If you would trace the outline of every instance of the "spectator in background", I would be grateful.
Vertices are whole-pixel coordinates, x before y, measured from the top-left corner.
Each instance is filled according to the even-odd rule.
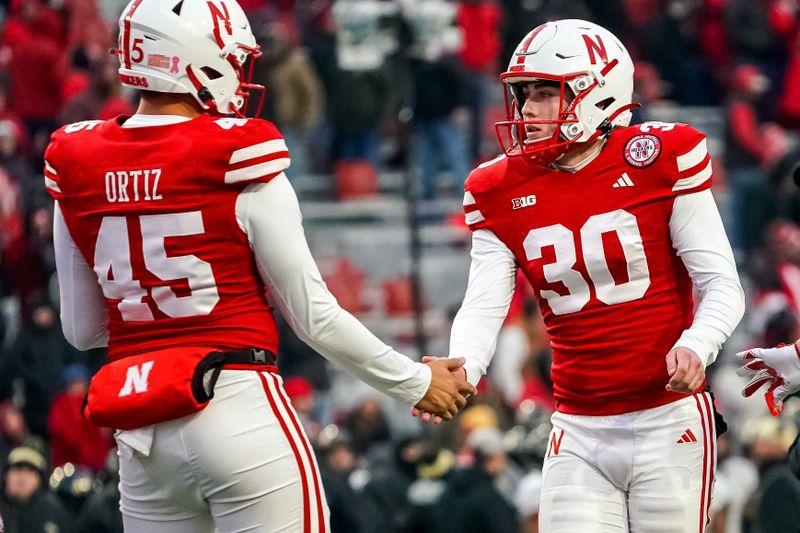
[[[37,206],[45,205],[46,198],[40,182],[41,178],[40,174],[33,171],[28,159],[22,151],[21,140],[24,136],[24,130],[20,129],[17,123],[10,119],[0,119],[0,164],[18,186],[21,194],[20,199],[24,213],[30,212]]]
[[[4,168],[0,167],[0,271],[8,284],[8,288],[14,295],[19,297],[26,296],[34,287],[34,283],[31,279],[30,272],[23,267],[25,255],[27,248],[24,232],[24,213],[21,208],[22,200],[17,182],[6,172]]]
[[[9,73],[4,70],[0,70],[0,121],[9,121],[13,124],[14,130],[17,135],[17,142],[20,155],[28,155],[29,142],[28,133],[24,124],[15,109],[11,108],[10,96],[12,88],[12,84]]]
[[[298,416],[303,427],[311,442],[316,442],[321,430],[319,422],[315,419],[315,395],[311,383],[306,379],[299,376],[284,379],[284,388]]]
[[[33,154],[39,157],[43,152],[50,133],[58,127],[57,119],[61,106],[61,87],[67,75],[67,58],[65,53],[63,37],[63,25],[58,15],[52,10],[40,6],[30,25],[31,38],[21,41],[11,48],[11,56],[9,67],[12,84],[11,103],[14,110],[21,117],[32,140]]]
[[[498,490],[495,486],[495,479],[503,474],[508,466],[502,440],[503,434],[498,429],[478,429],[471,433],[467,440],[467,445],[473,452],[473,463],[470,467],[454,473],[448,483],[448,489],[437,508],[437,532],[444,533],[519,533],[520,529],[514,508]]]
[[[14,404],[12,400],[7,400],[0,403],[0,458],[6,458],[11,450],[24,444],[30,440],[25,420],[21,412]],[[4,459],[2,465],[5,466]]]
[[[30,298],[27,304],[27,316],[16,340],[9,353],[13,371],[2,379],[21,379],[24,398],[24,404],[22,410],[31,432],[44,438],[48,437],[48,419],[51,402],[57,392],[61,389],[63,368],[78,357],[77,352],[65,340],[61,330],[56,312],[51,303],[40,296]]]
[[[459,7],[457,22],[464,36],[460,53],[461,61],[465,70],[466,81],[463,85],[468,90],[467,99],[471,114],[470,135],[468,154],[473,163],[481,161],[483,156],[482,147],[486,106],[490,93],[490,89],[496,83],[499,55],[501,50],[500,27],[502,12],[495,0],[461,0]]]
[[[552,397],[552,384],[549,380],[549,367],[551,360],[548,336],[536,302],[533,297],[528,297],[524,303],[522,313],[503,326],[498,337],[497,348],[489,370],[489,377],[511,406],[515,406],[525,399],[532,399],[550,410],[554,408]]]
[[[789,45],[789,61],[786,70],[786,76],[783,80],[783,90],[780,101],[780,110],[778,114],[780,118],[780,122],[783,126],[796,130],[800,130],[800,100],[797,96],[800,92],[800,29],[796,29],[794,39]]]
[[[710,68],[701,52],[701,47],[696,35],[701,13],[700,3],[689,0],[667,0],[661,9],[654,10],[646,24],[642,28],[637,40],[641,47],[640,52],[652,62],[669,85],[672,98],[684,105],[711,105],[715,103],[718,91]]]
[[[437,510],[440,502],[446,493],[448,481],[453,473],[454,459],[453,453],[444,447],[439,449],[427,449],[419,461],[417,467],[418,478],[409,486],[407,498],[410,507],[408,523],[402,533],[439,533],[437,529]]]
[[[78,48],[83,49],[87,55],[95,60],[101,60],[108,55],[109,48],[113,45],[112,32],[112,27],[104,20],[97,0],[63,0],[62,12],[66,21],[67,31],[67,44],[70,49]]]
[[[289,28],[285,19],[279,18],[254,27],[257,41],[261,43],[264,56],[262,61],[256,62],[254,68],[254,82],[262,84],[269,89],[270,97],[265,99],[266,109],[261,114],[275,123],[282,133],[292,156],[292,164],[285,173],[290,179],[309,173],[314,167],[313,162],[316,156],[311,148],[312,136],[322,117],[322,111],[325,99],[322,82],[304,48],[298,44],[296,32]]]
[[[390,31],[391,19],[398,15],[398,5],[392,0],[337,0],[333,6],[332,11],[335,28],[335,61],[320,70],[325,85],[332,132],[332,160],[353,159],[367,160],[376,170],[382,163],[379,127],[393,99],[393,88],[388,81],[387,59],[397,48],[397,36]]]
[[[388,422],[378,399],[374,397],[367,397],[345,416],[342,426],[347,429],[352,438],[352,447],[357,454],[365,454],[370,447],[378,444],[391,442],[391,436]]]
[[[760,532],[796,532],[800,521],[800,481],[793,474],[786,459],[787,452],[790,445],[797,436],[797,428],[791,420],[768,417],[751,421],[743,430],[743,440],[749,444],[751,457],[758,467],[760,474],[760,482],[755,498],[755,524]]]
[[[82,414],[83,401],[88,389],[90,375],[87,367],[77,362],[65,367],[62,374],[66,389],[54,396],[49,415],[49,432],[51,444],[52,466],[57,467],[69,463],[96,471],[101,469],[112,446],[111,434],[108,429],[92,425]]]
[[[538,525],[539,505],[542,483],[542,471],[537,469],[528,473],[521,479],[514,498],[514,504],[521,522],[520,533],[539,533]]]
[[[123,96],[122,88],[118,79],[118,60],[109,54],[104,54],[91,61],[89,67],[89,84],[86,89],[70,97],[65,103],[60,115],[60,123],[71,123],[90,119],[107,120],[119,115],[132,115],[134,110],[129,100]]]
[[[788,49],[785,36],[781,34],[787,32],[785,17],[780,13],[785,0],[727,0],[725,19],[728,41],[733,57],[740,62],[755,65],[771,82],[768,102],[777,102],[788,57]],[[770,113],[775,109],[769,109]]]
[[[404,15],[413,36],[412,44],[408,51],[410,72],[412,77],[413,143],[416,166],[420,169],[421,197],[430,201],[437,196],[437,182],[440,169],[445,168],[452,174],[451,181],[458,196],[463,190],[463,183],[470,170],[465,141],[465,133],[468,111],[465,106],[467,96],[451,54],[459,44],[458,32],[454,26],[456,7],[454,3],[443,0],[426,0],[419,2],[408,2],[405,6]]]
[[[731,92],[726,111],[726,152],[725,157],[726,173],[733,197],[732,212],[728,218],[736,222],[731,235],[732,245],[749,252],[761,241],[763,229],[772,215],[769,199],[771,187],[767,180],[766,169],[770,168],[787,149],[785,135],[779,127],[773,124],[761,124],[755,106],[759,98],[768,90],[769,81],[754,65],[742,65],[735,70],[731,82]]]
[[[389,531],[402,531],[407,527],[410,517],[410,509],[407,498],[409,488],[417,477],[417,465],[425,450],[424,440],[418,434],[399,439],[393,446],[393,455],[391,461],[385,465],[373,465],[373,476],[363,490],[365,505],[368,510],[366,533],[385,533]]]
[[[364,530],[363,505],[360,494],[356,493],[351,486],[350,479],[356,464],[356,457],[353,451],[348,437],[334,425],[327,427],[320,437],[318,444],[318,449],[320,457],[320,474],[324,485],[326,497],[330,511],[330,526],[332,532],[360,533]]]
[[[98,475],[98,479],[102,484],[101,488],[88,498],[76,520],[75,529],[76,533],[123,533],[122,517],[119,508],[120,493],[119,488],[119,467],[116,449],[112,449],[107,456],[104,468]]]
[[[4,474],[3,496],[0,500],[0,508],[5,526],[4,533],[32,533],[36,532],[57,533],[71,533],[72,520],[67,510],[48,490],[46,480],[46,463],[42,454],[34,448],[26,447],[18,447],[10,452]]]

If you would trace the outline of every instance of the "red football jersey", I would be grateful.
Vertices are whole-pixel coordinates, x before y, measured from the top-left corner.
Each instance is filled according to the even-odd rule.
[[[691,278],[671,244],[669,223],[675,196],[710,188],[712,171],[704,134],[687,125],[652,122],[613,131],[600,155],[574,174],[541,167],[522,157],[499,157],[476,168],[466,181],[465,208],[467,222],[472,230],[489,229],[510,249],[536,293],[551,340],[553,363],[551,370],[558,410],[565,413],[601,415],[628,412],[664,404],[684,396],[664,390],[669,380],[664,358],[683,331],[691,325],[693,306]]]
[[[289,167],[289,155],[285,143],[275,126],[263,120],[220,118],[203,115],[192,120],[175,124],[127,129],[121,126],[126,117],[105,121],[87,121],[66,126],[54,133],[46,153],[45,181],[49,192],[58,200],[69,232],[97,277],[107,302],[110,360],[147,351],[178,346],[206,346],[217,349],[262,348],[277,352],[277,328],[246,235],[236,220],[235,207],[238,194],[249,184],[268,181]]]

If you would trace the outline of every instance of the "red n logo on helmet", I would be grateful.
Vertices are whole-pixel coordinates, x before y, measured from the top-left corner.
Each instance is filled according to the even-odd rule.
[[[220,22],[224,23],[224,28],[228,35],[232,35],[232,26],[227,6],[225,3],[221,3],[222,9],[220,10],[218,6],[209,0],[207,4],[210,10],[212,16],[214,27],[214,33],[215,39],[219,47],[224,48],[225,44],[221,37],[220,26]]]
[[[591,37],[585,34],[582,35],[582,36],[588,51],[590,61],[593,65],[597,63],[595,53],[599,54],[600,58],[604,64],[608,64],[608,60],[605,46],[599,35],[595,35],[596,41]]]

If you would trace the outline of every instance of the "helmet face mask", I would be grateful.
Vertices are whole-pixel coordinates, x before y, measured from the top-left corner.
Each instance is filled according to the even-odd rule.
[[[510,62],[508,70],[500,76],[505,90],[505,120],[495,123],[496,134],[501,147],[507,156],[526,155],[543,164],[549,164],[581,144],[592,142],[608,134],[616,126],[628,126],[630,119],[629,110],[638,104],[631,103],[633,83],[633,64],[625,48],[610,32],[592,23],[579,20],[562,20],[541,25],[528,34],[519,45]],[[519,87],[524,84],[543,81],[552,82],[559,87],[560,102],[556,117],[528,120],[521,114],[525,101]],[[528,139],[527,128],[532,126],[552,130],[552,134],[538,139]]]
[[[215,115],[227,115],[244,116],[251,93],[260,93],[259,112],[264,94],[263,86],[251,83],[254,61],[261,53],[244,12],[234,0],[131,0],[120,18],[120,80],[125,85],[154,92],[191,94],[202,108]]]

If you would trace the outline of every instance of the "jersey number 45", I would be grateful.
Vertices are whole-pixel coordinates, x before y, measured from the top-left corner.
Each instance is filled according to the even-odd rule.
[[[153,301],[160,311],[172,318],[206,315],[212,311],[219,300],[219,296],[211,265],[193,255],[168,256],[164,244],[165,238],[201,234],[205,231],[200,211],[138,216],[142,239],[142,257],[146,268],[151,274],[164,281],[187,280],[190,293],[179,297],[169,285],[151,287],[150,292]],[[127,217],[109,216],[102,219],[97,239],[94,258],[94,267],[105,297],[112,300],[119,300],[118,308],[124,321],[154,321],[153,313],[144,298],[148,292],[133,275]]]

